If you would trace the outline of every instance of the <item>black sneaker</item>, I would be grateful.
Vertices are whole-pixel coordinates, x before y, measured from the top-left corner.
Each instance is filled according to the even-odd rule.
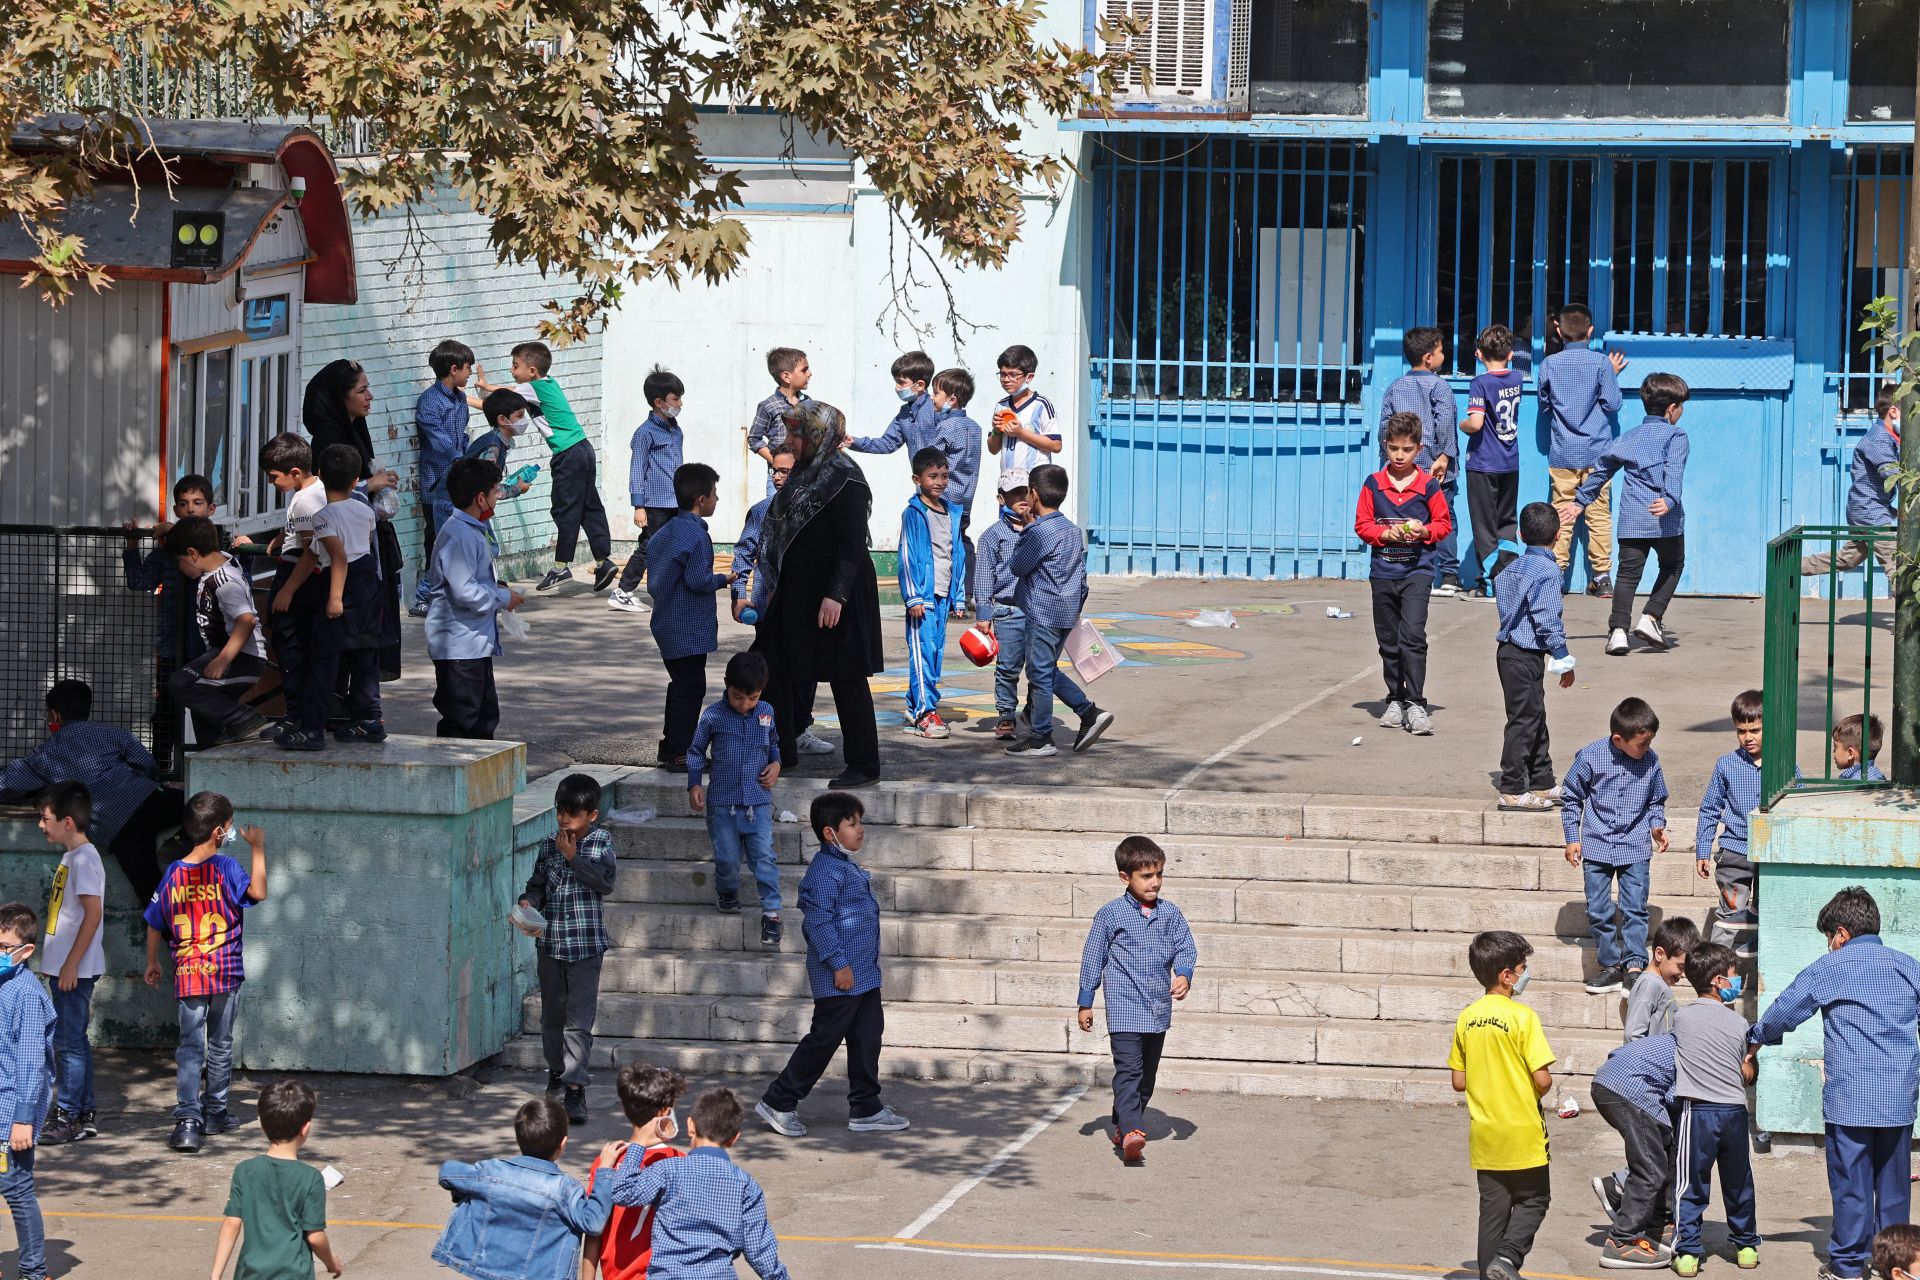
[[[378,743],[384,741],[388,735],[381,720],[376,720],[344,723],[333,731],[336,741],[345,742]]]
[[[240,713],[234,720],[223,727],[214,745],[225,745],[249,741],[258,737],[263,729],[268,727],[268,722],[265,717],[249,708]]]
[[[545,1097],[556,1099],[562,1096],[565,1088],[561,1076],[555,1073],[549,1072],[545,1092]]]
[[[1609,1173],[1592,1179],[1590,1184],[1609,1218],[1618,1216],[1623,1199],[1623,1194],[1615,1174]]]
[[[553,589],[564,582],[570,581],[572,577],[570,566],[558,566],[551,569],[540,579],[535,588],[536,592],[545,592]]]
[[[570,1125],[581,1125],[587,1123],[588,1117],[583,1086],[569,1086],[564,1093],[564,1106]]]
[[[1630,993],[1646,970],[1642,967],[1629,967],[1625,969],[1622,978],[1623,989]]]
[[[1115,717],[1112,713],[1093,706],[1081,717],[1079,729],[1072,745],[1072,751],[1076,753],[1082,752],[1091,746],[1103,735],[1113,722]]]
[[[201,1150],[203,1133],[203,1127],[200,1121],[190,1118],[184,1118],[178,1121],[168,1143],[169,1148],[174,1151],[186,1154],[196,1154]]]
[[[720,893],[717,898],[716,908],[721,914],[736,915],[741,912],[741,902],[737,893]]]
[[[1590,994],[1603,994],[1620,991],[1623,986],[1623,970],[1618,967],[1602,969],[1584,983],[1584,990]]]
[[[782,926],[778,916],[763,915],[761,923],[760,940],[762,947],[768,949],[775,949],[780,946],[782,938]]]
[[[604,590],[613,583],[620,573],[620,569],[611,558],[600,561],[596,567],[593,588],[596,593]]]
[[[80,1138],[84,1139],[98,1136],[98,1129],[94,1110],[81,1111],[79,1116]]]
[[[843,790],[875,785],[880,779],[878,774],[861,773],[848,770],[831,779],[828,785],[830,789]]]
[[[685,753],[670,756],[658,766],[666,772],[674,774],[684,774],[688,772],[687,759]]]
[[[38,1144],[44,1146],[63,1145],[80,1139],[87,1135],[82,1133],[78,1116],[57,1110],[53,1119],[42,1127],[37,1138]]]
[[[274,741],[276,746],[286,750],[310,752],[322,751],[326,749],[325,733],[301,731],[296,730],[277,735]]]
[[[206,1113],[202,1127],[202,1131],[205,1136],[219,1136],[228,1132],[234,1127],[228,1112],[224,1111],[210,1111]]]
[[[1610,576],[1602,574],[1591,579],[1586,589],[1586,594],[1593,597],[1602,598],[1611,598],[1613,588]]]
[[[1012,744],[1005,749],[1006,754],[1034,758],[1045,758],[1057,755],[1057,749],[1051,740],[1034,737],[1028,737]]]

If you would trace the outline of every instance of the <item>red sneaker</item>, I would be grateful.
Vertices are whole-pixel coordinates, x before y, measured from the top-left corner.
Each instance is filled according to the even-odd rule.
[[[1146,1136],[1143,1131],[1135,1130],[1126,1134],[1121,1146],[1124,1159],[1130,1163],[1138,1161],[1142,1159],[1147,1140]]]

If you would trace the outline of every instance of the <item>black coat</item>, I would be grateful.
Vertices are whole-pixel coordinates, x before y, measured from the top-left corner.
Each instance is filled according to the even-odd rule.
[[[757,632],[755,646],[778,669],[827,681],[838,675],[868,676],[884,669],[877,577],[867,545],[872,491],[859,479],[848,479],[837,495],[796,535],[782,563],[780,577]],[[838,625],[827,630],[818,626],[818,612],[823,599],[839,600],[844,608]]]

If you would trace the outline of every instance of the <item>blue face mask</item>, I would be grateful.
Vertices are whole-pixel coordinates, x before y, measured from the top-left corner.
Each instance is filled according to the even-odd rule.
[[[902,402],[908,402],[914,399],[918,393],[910,388],[897,388],[896,392],[898,399]]]
[[[1736,975],[1730,979],[1725,987],[1718,989],[1718,993],[1722,1003],[1733,1004],[1741,995],[1744,981],[1742,976]]]
[[[15,956],[13,950],[0,952],[0,976],[8,976],[20,963]]]
[[[1522,972],[1513,984],[1512,995],[1517,998],[1525,991],[1531,980],[1531,972]]]

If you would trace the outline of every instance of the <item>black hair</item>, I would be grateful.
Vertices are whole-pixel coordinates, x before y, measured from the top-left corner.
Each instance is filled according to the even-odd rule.
[[[938,373],[933,380],[933,387],[953,399],[955,407],[963,409],[971,402],[975,389],[975,383],[970,373],[961,368],[949,368]]]
[[[1421,441],[1424,436],[1424,426],[1419,416],[1411,412],[1397,412],[1390,415],[1381,430],[1381,442],[1383,446],[1389,443],[1406,440]]]
[[[741,651],[730,658],[725,669],[724,679],[727,688],[748,693],[759,693],[766,689],[770,676],[769,665],[764,655],[751,651]]]
[[[74,780],[54,784],[42,789],[37,796],[37,806],[41,811],[51,813],[56,821],[71,819],[78,833],[85,834],[90,827],[93,805],[89,789],[83,784]]]
[[[1119,873],[1126,875],[1156,867],[1164,867],[1166,860],[1165,852],[1157,843],[1145,836],[1134,835],[1124,838],[1117,847],[1115,853],[1116,866]]]
[[[565,1110],[558,1099],[542,1097],[532,1099],[523,1104],[515,1114],[514,1127],[516,1141],[521,1154],[534,1158],[550,1160],[558,1153],[561,1145],[568,1135],[568,1122]]]
[[[530,404],[520,392],[511,388],[499,387],[487,394],[482,403],[481,412],[488,427],[497,427],[501,418],[510,419],[523,411],[531,412]]]
[[[745,1114],[742,1104],[730,1088],[714,1088],[703,1092],[695,1101],[691,1109],[690,1118],[697,1136],[701,1140],[725,1146],[738,1137]]]
[[[555,807],[557,812],[570,815],[593,813],[600,809],[603,797],[603,787],[595,778],[583,773],[575,773],[565,776],[557,785],[555,793]]]
[[[1660,725],[1657,715],[1648,703],[1637,697],[1628,697],[1616,705],[1610,716],[1610,735],[1630,740],[1646,733],[1657,733]]]
[[[206,843],[218,827],[231,823],[234,816],[233,804],[222,794],[211,791],[201,791],[190,797],[184,806],[181,827],[182,834],[195,846]]]
[[[1505,360],[1511,355],[1514,345],[1514,333],[1504,324],[1492,324],[1482,329],[1477,336],[1475,344],[1477,352],[1491,360]]]
[[[1687,980],[1697,995],[1706,996],[1712,991],[1712,979],[1726,975],[1737,963],[1737,956],[1729,946],[1709,941],[1699,944],[1688,952],[1685,967]]]
[[[456,366],[472,366],[475,362],[475,355],[470,347],[456,340],[448,339],[436,344],[429,356],[429,365],[436,379],[444,379]]]
[[[1033,496],[1049,509],[1058,510],[1064,503],[1069,493],[1069,477],[1065,468],[1055,464],[1043,464],[1029,471],[1029,487]]]
[[[1577,303],[1563,305],[1557,312],[1556,317],[1563,340],[1569,343],[1582,343],[1590,339],[1594,326],[1592,314],[1586,306]]]
[[[313,1118],[317,1105],[317,1092],[303,1081],[284,1078],[271,1082],[262,1092],[256,1105],[261,1126],[268,1140],[275,1143],[292,1141]]]
[[[176,502],[189,492],[199,492],[209,504],[216,503],[216,498],[212,483],[206,476],[196,473],[188,473],[175,480],[171,490]]]
[[[1477,933],[1469,943],[1468,960],[1470,971],[1483,988],[1490,990],[1496,986],[1503,971],[1519,968],[1533,952],[1533,947],[1524,937],[1512,931],[1496,930]]]
[[[1821,910],[1817,918],[1817,929],[1830,939],[1842,928],[1852,937],[1879,935],[1881,926],[1880,915],[1877,903],[1869,891],[1861,886],[1849,886],[1839,891]]]
[[[1884,419],[1897,402],[1896,387],[1891,385],[1883,385],[1876,393],[1874,404],[1874,414],[1876,418]]]
[[[1690,395],[1688,385],[1679,375],[1662,372],[1655,372],[1647,375],[1641,385],[1639,394],[1646,412],[1651,415],[1662,416],[1672,407],[1686,404]]]
[[[1730,716],[1735,725],[1763,720],[1764,696],[1761,689],[1747,689],[1736,695],[1730,707]]]
[[[485,458],[472,457],[455,460],[448,470],[447,487],[450,502],[458,509],[463,510],[474,503],[478,497],[500,483],[502,477],[501,468]]]
[[[322,450],[319,458],[318,471],[324,487],[329,491],[351,490],[359,479],[362,459],[356,447],[345,444],[333,444]]]
[[[700,499],[717,493],[718,472],[706,463],[693,462],[683,464],[674,471],[673,481],[676,503],[681,511],[691,510]]]
[[[996,369],[1014,369],[1025,375],[1033,375],[1037,370],[1038,365],[1036,353],[1029,347],[1021,344],[1016,344],[1006,348],[996,359]]]
[[[657,402],[671,396],[684,396],[685,392],[682,380],[676,375],[660,366],[655,366],[645,379],[643,386],[643,395],[650,408]]]
[[[1561,523],[1557,509],[1547,502],[1528,503],[1520,512],[1519,527],[1522,542],[1529,547],[1545,547],[1553,545],[1560,533]]]
[[[191,551],[203,556],[213,554],[221,549],[219,530],[213,521],[206,517],[188,517],[177,522],[167,532],[163,545],[167,555],[178,558]]]
[[[945,452],[935,446],[928,446],[913,452],[911,459],[911,472],[913,476],[918,477],[930,468],[936,467],[945,468],[949,466],[949,460]]]
[[[8,934],[17,939],[17,945],[28,945],[36,942],[39,935],[39,918],[31,906],[18,902],[11,902],[0,906],[0,934]]]
[[[547,377],[552,367],[552,353],[545,343],[535,341],[519,343],[511,349],[510,358],[521,361],[533,369],[539,378]]]
[[[1895,1267],[1911,1275],[1920,1256],[1920,1225],[1908,1223],[1889,1224],[1874,1235],[1871,1246],[1871,1266],[1879,1280],[1892,1280]]]
[[[1429,326],[1417,326],[1407,331],[1403,338],[1403,350],[1407,363],[1415,368],[1419,367],[1430,352],[1444,347],[1444,336],[1440,328]]]
[[[768,447],[769,457],[776,457],[784,455],[798,459],[798,448],[789,437]]]
[[[1650,948],[1664,951],[1669,957],[1679,954],[1690,954],[1700,943],[1701,935],[1697,925],[1689,917],[1669,915],[1664,917],[1650,938]]]
[[[922,351],[915,350],[904,353],[893,361],[890,367],[891,377],[897,382],[904,379],[910,382],[927,383],[933,378],[935,367],[931,357]]]
[[[829,790],[821,793],[815,797],[811,804],[809,815],[810,830],[815,837],[820,837],[823,830],[837,827],[849,819],[864,816],[864,805],[858,797],[847,792]]]
[[[805,352],[797,348],[785,347],[774,347],[767,352],[767,366],[769,374],[777,383],[781,376],[792,372],[807,359]]]
[[[296,470],[308,474],[313,474],[314,462],[311,447],[307,440],[292,432],[283,432],[272,437],[260,448],[259,463],[262,472],[290,475]]]
[[[686,1077],[667,1069],[637,1062],[621,1067],[617,1075],[616,1086],[623,1112],[630,1123],[637,1127],[647,1125],[672,1106],[685,1092],[687,1085]]]
[[[48,710],[58,715],[64,724],[89,719],[93,696],[90,686],[84,681],[73,679],[56,681],[47,691],[44,701]]]
[[[1876,759],[1883,744],[1883,724],[1877,715],[1862,716],[1857,713],[1843,718],[1834,725],[1831,735],[1834,744],[1852,749],[1868,760]]]

